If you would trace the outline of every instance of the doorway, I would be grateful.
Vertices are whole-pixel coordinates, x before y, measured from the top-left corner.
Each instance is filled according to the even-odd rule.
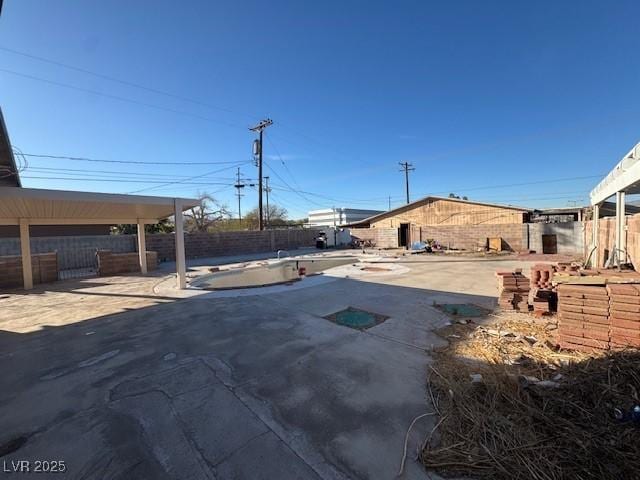
[[[409,230],[410,224],[406,223],[402,223],[400,224],[399,233],[399,246],[407,248],[409,245]]]
[[[557,236],[554,234],[542,234],[542,254],[557,254]]]

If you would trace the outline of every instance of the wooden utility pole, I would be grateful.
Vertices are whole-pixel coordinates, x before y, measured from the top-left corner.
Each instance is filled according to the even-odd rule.
[[[235,185],[233,186],[237,189],[238,207],[238,214],[239,224],[241,225],[242,221],[241,210],[241,197],[243,196],[241,193],[241,189],[246,187],[245,186],[245,185],[241,183],[240,178],[240,169],[238,166],[237,171],[237,180]]]
[[[270,225],[270,217],[269,198],[269,194],[271,190],[269,186],[269,176],[264,177],[265,181],[266,203],[266,225],[268,229]]]
[[[414,171],[415,169],[412,164],[411,164],[407,162],[399,162],[399,165],[403,168],[399,171],[404,171],[405,175],[406,198],[406,203],[408,204],[410,203],[409,188],[409,183],[408,172],[410,171]]]
[[[250,131],[259,132],[259,138],[257,141],[257,145],[254,141],[254,156],[257,156],[258,176],[259,176],[258,183],[259,197],[258,201],[259,219],[259,229],[260,231],[264,230],[263,203],[263,135],[263,130],[274,123],[271,119],[266,119],[261,121],[254,127],[250,128]]]

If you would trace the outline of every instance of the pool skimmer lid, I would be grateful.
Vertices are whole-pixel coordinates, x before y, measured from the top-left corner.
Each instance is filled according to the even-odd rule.
[[[377,325],[385,321],[389,317],[375,313],[351,307],[345,309],[331,314],[323,318],[337,324],[358,330],[364,330]]]

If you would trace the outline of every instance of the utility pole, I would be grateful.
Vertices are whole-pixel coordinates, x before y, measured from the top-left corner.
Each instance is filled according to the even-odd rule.
[[[391,210],[391,196],[389,196],[388,199],[388,210]]]
[[[268,229],[270,225],[270,219],[269,198],[269,194],[271,190],[269,186],[269,176],[265,176],[264,178],[266,183],[265,187],[266,197],[266,223]]]
[[[271,119],[266,119],[261,121],[254,127],[250,128],[250,131],[257,132],[259,133],[259,139],[254,142],[254,148],[253,150],[254,156],[257,156],[258,175],[259,176],[258,181],[259,197],[258,201],[259,219],[259,229],[260,231],[264,230],[263,204],[262,202],[263,196],[262,192],[263,188],[263,130],[274,123]]]
[[[412,164],[409,163],[405,161],[406,162],[399,162],[399,165],[403,168],[399,171],[404,171],[405,173],[406,198],[406,203],[409,204],[410,202],[409,189],[409,185],[408,172],[410,171],[414,171],[415,169]]]
[[[241,193],[241,189],[245,187],[245,185],[241,183],[240,178],[240,169],[238,166],[237,171],[237,177],[236,184],[233,186],[237,189],[238,207],[238,217],[240,226],[242,224],[241,207],[241,197],[243,196]]]

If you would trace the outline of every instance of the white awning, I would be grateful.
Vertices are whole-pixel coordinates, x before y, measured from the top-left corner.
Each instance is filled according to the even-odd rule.
[[[591,192],[590,197],[592,205],[600,204],[618,192],[624,192],[627,194],[636,194],[640,193],[640,143],[638,143],[622,159],[612,170]]]
[[[32,225],[97,224],[112,225],[126,223],[155,223],[164,218],[174,215],[176,203],[183,211],[201,204],[198,199],[192,199],[114,194],[7,187],[0,187],[0,225],[18,225],[20,219],[26,219]]]

